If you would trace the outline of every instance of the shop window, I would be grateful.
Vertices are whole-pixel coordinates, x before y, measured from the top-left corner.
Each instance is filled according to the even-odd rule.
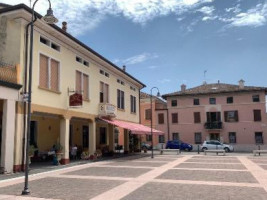
[[[196,134],[195,132],[195,144],[201,144],[202,142],[202,133],[201,132],[197,132]]]
[[[229,143],[231,143],[235,144],[236,142],[236,133],[234,132],[229,132]]]
[[[165,143],[165,139],[164,135],[159,135],[159,143]]]
[[[179,140],[179,133],[172,133],[172,136],[173,140]]]
[[[263,144],[263,137],[262,132],[255,132],[255,140],[256,144]]]
[[[106,129],[105,127],[100,127],[100,144],[106,144],[107,140]]]

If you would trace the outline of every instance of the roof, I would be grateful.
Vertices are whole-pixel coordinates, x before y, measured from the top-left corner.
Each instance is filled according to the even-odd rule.
[[[151,95],[147,93],[143,92],[140,92],[140,99],[147,99],[151,97]],[[153,98],[159,101],[164,104],[166,104],[166,102],[162,99],[161,98],[154,95],[152,95],[152,99]]]
[[[2,86],[14,89],[19,90],[22,86],[23,85],[8,82],[6,81],[0,80],[0,86]]]
[[[167,97],[178,96],[198,95],[215,94],[226,93],[247,92],[262,91],[266,93],[267,93],[267,88],[265,87],[245,86],[242,88],[241,89],[239,85],[220,83],[214,83],[212,84],[204,84],[193,88],[187,89],[184,92],[182,91],[175,92],[166,94],[162,96],[165,100]]]
[[[0,3],[0,7],[7,7],[12,6],[7,4],[2,3]]]
[[[70,34],[63,30],[59,27],[58,26],[53,24],[54,25],[49,25],[59,32],[75,42],[92,53],[96,56],[103,60],[109,64],[117,70],[123,73],[135,81],[142,85],[142,87],[146,87],[146,85],[137,79],[135,78],[125,71],[117,66],[113,63],[95,51],[88,46],[77,39]],[[33,10],[26,5],[24,4],[19,4],[14,6],[10,6],[6,4],[3,4],[5,8],[0,9],[0,14],[21,9],[25,9],[27,11],[31,14]],[[40,19],[42,18],[42,15],[38,14],[40,13],[35,12],[36,16]]]

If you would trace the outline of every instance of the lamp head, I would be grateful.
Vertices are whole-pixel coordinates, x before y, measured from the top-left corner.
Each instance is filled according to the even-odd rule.
[[[157,97],[160,97],[161,96],[159,91],[157,94]]]
[[[47,10],[47,14],[42,18],[45,22],[49,24],[53,24],[58,22],[58,20],[53,14],[53,9],[52,11],[51,7]]]

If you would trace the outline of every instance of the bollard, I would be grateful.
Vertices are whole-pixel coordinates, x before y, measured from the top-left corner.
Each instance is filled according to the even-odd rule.
[[[258,150],[260,150],[260,145],[258,145]],[[259,155],[260,157],[260,153],[259,151]]]
[[[216,145],[216,151],[218,149],[218,145]],[[218,155],[218,152],[215,153]]]
[[[200,148],[198,144],[198,155],[200,152]]]

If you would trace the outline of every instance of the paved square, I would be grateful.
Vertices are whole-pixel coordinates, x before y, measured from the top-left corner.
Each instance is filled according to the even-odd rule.
[[[122,181],[100,180],[86,180],[82,179],[64,178],[56,178],[48,177],[50,178],[38,179],[40,180],[31,181],[29,185],[30,185],[31,197],[50,198],[55,199],[76,200],[80,200],[89,199],[101,193],[111,189],[125,182]],[[0,189],[0,194],[20,195],[24,185],[22,184],[15,184],[17,185],[1,188]]]
[[[174,167],[177,168],[196,168],[213,169],[235,169],[244,170],[247,168],[244,165],[240,164],[219,164],[205,163],[207,164],[203,163],[182,163]]]
[[[257,183],[257,181],[252,175],[250,172],[242,171],[218,171],[200,170],[202,171],[191,170],[171,169],[156,178],[159,179],[163,179],[184,180],[189,180],[206,181],[227,182],[237,182],[242,183],[240,182],[247,183]]]
[[[240,161],[236,159],[219,159],[213,158],[215,159],[208,158],[208,159],[204,157],[202,158],[197,158],[189,159],[185,162],[194,162],[209,163],[240,163]]]
[[[248,199],[253,200],[267,200],[266,192],[261,188],[234,187],[220,186],[191,185],[176,184],[160,183],[149,183],[123,198],[123,200],[139,200],[143,199],[148,200],[173,200],[175,199],[180,200],[184,199],[185,200],[241,200]],[[161,192],[165,190],[167,192]]]
[[[71,175],[90,176],[99,176],[116,177],[136,177],[141,175],[149,171],[150,171],[150,169],[140,168],[126,168],[101,167],[90,167],[85,169],[69,172],[70,173],[66,173],[66,175]]]
[[[109,163],[105,165],[114,166],[133,166],[148,167],[159,167],[167,163],[168,162],[152,162],[148,161],[144,162],[140,162],[134,161],[136,162],[131,162],[127,161],[129,162],[119,162]]]

